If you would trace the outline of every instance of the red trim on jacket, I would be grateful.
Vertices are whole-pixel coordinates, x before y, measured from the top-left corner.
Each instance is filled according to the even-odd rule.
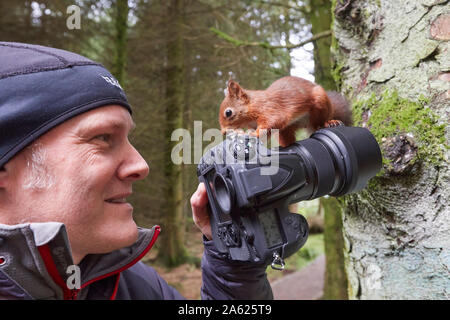
[[[82,289],[88,285],[94,282],[105,278],[121,272],[129,268],[135,264],[142,259],[145,255],[151,248],[156,240],[156,239],[160,232],[160,228],[159,226],[155,226],[155,231],[151,241],[148,246],[144,249],[138,257],[126,265],[119,269],[106,274],[102,275],[87,282],[82,285],[81,288]]]
[[[115,299],[117,292],[119,284],[120,277],[121,273],[118,273],[116,277],[116,280],[113,292],[110,298],[110,300],[115,300]]]
[[[155,226],[154,233],[150,242],[148,246],[140,253],[138,257],[126,265],[116,270],[103,275],[97,277],[81,285],[81,289],[69,289],[59,273],[57,269],[53,259],[49,248],[47,244],[46,245],[38,246],[37,248],[40,253],[48,272],[56,284],[62,288],[64,296],[64,300],[75,300],[79,291],[87,286],[92,283],[111,276],[116,274],[118,275],[115,284],[114,288],[113,293],[109,299],[114,300],[117,293],[119,282],[121,272],[129,268],[141,260],[145,255],[153,246],[161,230],[160,226]]]
[[[37,248],[43,260],[47,270],[53,280],[58,286],[62,288],[63,292],[64,300],[75,300],[79,290],[75,289],[73,290],[69,289],[59,273],[52,257],[49,246],[47,244],[39,246]]]

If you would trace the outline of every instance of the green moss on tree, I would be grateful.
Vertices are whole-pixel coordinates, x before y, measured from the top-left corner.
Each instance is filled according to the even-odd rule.
[[[373,93],[369,99],[364,100],[360,100],[353,104],[353,111],[355,126],[362,126],[363,124],[368,127],[380,145],[387,138],[400,134],[411,134],[417,145],[417,160],[430,162],[437,166],[443,159],[443,151],[442,146],[448,147],[445,140],[445,124],[439,125],[437,116],[427,107],[428,102],[425,98],[420,97],[417,102],[399,97],[397,92],[384,91],[380,96]],[[383,163],[389,163],[387,159],[383,158]]]

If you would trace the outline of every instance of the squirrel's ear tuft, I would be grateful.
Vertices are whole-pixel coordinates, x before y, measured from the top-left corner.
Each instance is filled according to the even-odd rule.
[[[245,103],[247,103],[249,102],[249,98],[240,85],[236,82],[230,79],[228,82],[228,95],[231,97],[241,100]]]
[[[238,94],[240,87],[236,82],[231,79],[228,81],[227,90],[228,96],[233,97],[238,97]]]
[[[229,97],[241,100],[245,103],[249,103],[249,98],[247,94],[245,93],[243,88],[236,82],[230,79],[228,82],[227,93]]]

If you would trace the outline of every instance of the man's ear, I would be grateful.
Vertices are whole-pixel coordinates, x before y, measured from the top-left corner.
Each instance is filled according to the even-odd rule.
[[[8,177],[8,173],[4,168],[0,168],[0,188],[4,188],[6,185],[6,181]]]

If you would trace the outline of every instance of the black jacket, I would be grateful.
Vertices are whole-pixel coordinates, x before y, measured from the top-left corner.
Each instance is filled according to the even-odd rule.
[[[65,227],[59,223],[51,222],[18,225],[12,226],[0,225],[0,298],[7,299],[86,299],[90,300],[107,299],[184,299],[181,294],[163,280],[154,269],[140,261],[153,245],[160,231],[158,225],[151,229],[139,229],[138,241],[133,245],[107,254],[87,255],[79,265],[81,278],[79,288],[70,287],[72,274],[66,272],[72,263]],[[205,249],[202,261],[203,282],[201,289],[201,299],[273,299],[272,291],[265,272],[265,266],[231,261],[220,255],[215,249],[213,242],[204,240]]]

